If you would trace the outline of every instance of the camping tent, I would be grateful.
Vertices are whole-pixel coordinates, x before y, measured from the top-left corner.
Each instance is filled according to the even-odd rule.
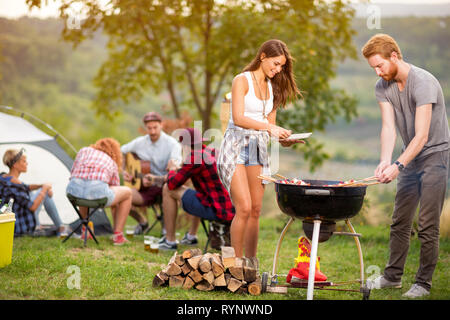
[[[63,150],[56,140],[58,137],[68,144],[76,155],[76,150],[59,134],[47,124],[29,114],[14,109],[10,107],[0,106],[0,156],[3,157],[4,152],[8,149],[17,149],[24,148],[28,159],[28,171],[22,174],[20,179],[27,184],[36,183],[44,183],[48,182],[52,184],[54,193],[54,199],[61,218],[64,224],[72,224],[78,220],[78,216],[65,195],[65,190],[70,177],[70,172],[73,162],[72,158]],[[107,233],[112,233],[112,228],[103,210],[98,213],[96,213],[93,218],[96,234]],[[42,207],[39,217],[40,223],[44,225],[53,223]],[[49,135],[32,124],[31,121],[37,124],[39,123],[48,129],[54,136]],[[7,172],[8,168],[0,161],[0,172]],[[17,112],[20,116],[12,115]]]

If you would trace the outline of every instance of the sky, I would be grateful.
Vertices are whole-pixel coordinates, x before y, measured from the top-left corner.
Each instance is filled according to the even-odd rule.
[[[48,0],[48,4],[40,9],[35,9],[30,12],[26,4],[25,0],[0,0],[0,16],[4,17],[13,18],[17,18],[25,15],[42,18],[53,17],[59,17],[58,9],[60,1]],[[450,0],[372,0],[371,2],[372,4],[381,3],[393,3],[416,4],[428,3],[427,4],[435,3],[439,4],[448,3],[450,4]],[[352,2],[358,2],[357,0]]]

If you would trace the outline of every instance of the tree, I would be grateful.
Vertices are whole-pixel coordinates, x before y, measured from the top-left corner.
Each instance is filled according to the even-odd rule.
[[[73,43],[75,47],[87,38],[93,37],[98,30],[102,30],[109,38],[108,45],[109,57],[100,68],[94,81],[99,89],[94,104],[99,114],[110,116],[125,108],[130,101],[141,99],[145,92],[155,93],[168,92],[174,116],[179,117],[181,108],[194,109],[202,120],[203,129],[209,129],[216,114],[214,106],[218,105],[224,92],[230,91],[232,77],[239,73],[254,56],[258,47],[265,41],[272,38],[282,39],[287,44],[297,61],[294,66],[298,84],[305,97],[286,110],[279,112],[279,122],[295,132],[324,130],[326,124],[343,114],[349,121],[356,113],[356,102],[343,91],[331,89],[328,81],[334,77],[338,62],[348,56],[355,57],[356,53],[351,41],[354,32],[351,27],[353,12],[343,1],[309,0],[235,0],[225,1],[203,0],[115,0],[102,7],[96,0],[61,0],[60,15],[66,22],[63,32],[64,39]],[[311,138],[304,151],[313,168],[322,162],[326,155],[318,142]],[[43,0],[27,0],[29,7],[40,7]]]

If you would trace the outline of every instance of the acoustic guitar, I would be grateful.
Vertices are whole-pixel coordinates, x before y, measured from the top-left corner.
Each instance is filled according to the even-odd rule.
[[[134,153],[129,152],[125,156],[125,171],[132,175],[132,181],[124,181],[124,185],[134,189],[139,190],[143,187],[143,183],[142,179],[143,179],[145,175],[150,173],[150,161],[146,161],[142,160]]]

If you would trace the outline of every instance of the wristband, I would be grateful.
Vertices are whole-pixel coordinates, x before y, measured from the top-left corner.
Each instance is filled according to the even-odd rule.
[[[404,166],[404,165],[397,160],[397,161],[394,162],[394,164],[396,164],[399,170],[399,171],[403,171],[405,167]]]

